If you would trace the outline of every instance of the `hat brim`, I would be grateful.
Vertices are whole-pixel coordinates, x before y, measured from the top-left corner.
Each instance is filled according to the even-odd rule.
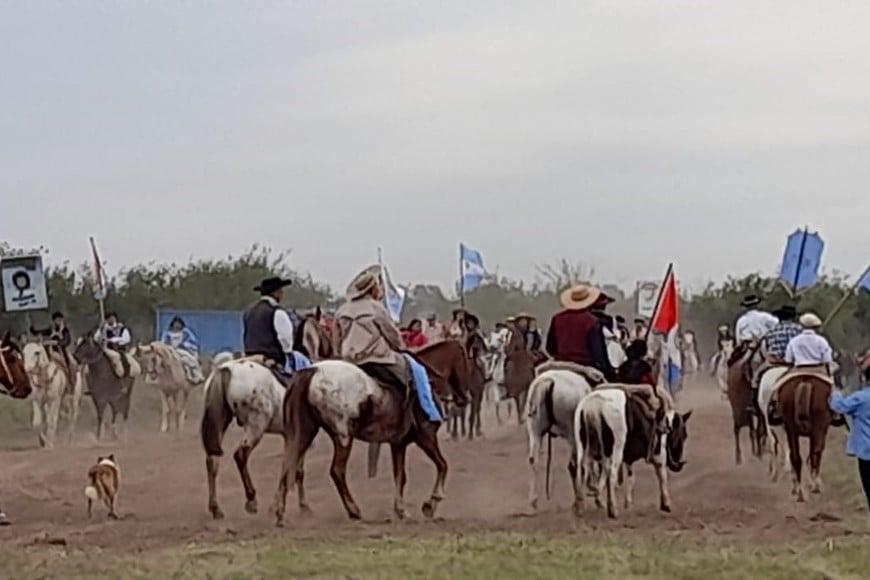
[[[593,286],[582,285],[578,285],[567,289],[560,294],[560,301],[563,307],[568,310],[582,310],[588,308],[597,302],[603,294],[601,290]],[[583,288],[589,289],[589,294],[585,299],[579,301],[572,299],[572,295],[578,290]]]
[[[270,293],[275,291],[292,285],[292,280],[283,279],[273,285],[269,285],[269,287],[265,287],[261,284],[254,287],[254,291],[259,292],[266,292]]]

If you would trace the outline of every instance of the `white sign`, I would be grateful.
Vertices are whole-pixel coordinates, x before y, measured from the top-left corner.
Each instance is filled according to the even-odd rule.
[[[637,284],[637,315],[649,318],[653,316],[661,285],[661,281],[639,281]]]
[[[2,281],[5,309],[8,312],[48,309],[48,303],[45,278],[41,256],[31,256],[23,257],[4,258],[0,264],[0,277]]]

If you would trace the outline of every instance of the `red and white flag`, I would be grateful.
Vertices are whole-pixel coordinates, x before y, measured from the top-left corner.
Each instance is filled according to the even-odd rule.
[[[651,330],[665,336],[665,347],[663,351],[663,361],[666,365],[668,385],[672,390],[679,384],[682,372],[682,366],[681,355],[678,342],[679,332],[679,297],[676,278],[671,264],[668,270],[662,286],[657,306],[651,322]]]

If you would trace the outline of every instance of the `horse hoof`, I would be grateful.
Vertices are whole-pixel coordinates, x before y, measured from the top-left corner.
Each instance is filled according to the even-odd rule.
[[[615,509],[616,508],[608,508],[607,513],[609,519],[616,519],[617,517],[617,513]]]
[[[575,502],[572,507],[574,516],[578,518],[582,516],[583,508],[583,504],[578,502]]]
[[[7,516],[4,512],[0,512],[0,526],[9,526],[11,525],[11,521],[9,520]]]
[[[361,513],[357,511],[355,512],[348,512],[348,515],[351,520],[358,521],[362,519]]]
[[[301,505],[300,506],[300,513],[304,515],[309,515],[313,513],[313,512],[309,505],[305,504]]]
[[[224,519],[224,514],[221,509],[217,506],[216,505],[210,507],[210,512],[213,518],[213,519],[218,520]]]
[[[671,506],[664,504],[663,503],[660,507],[661,512],[670,513],[672,512],[672,510]]]
[[[430,501],[426,501],[422,506],[422,512],[425,518],[430,519],[434,518],[435,512],[435,506],[434,502]]]
[[[283,519],[284,518],[280,519],[277,519],[275,525],[276,528],[284,528],[285,526]]]
[[[251,514],[255,514],[258,512],[258,508],[257,499],[246,501],[245,505],[245,509],[247,513]]]
[[[539,502],[538,499],[535,499],[531,501],[531,508],[536,511],[537,511],[539,506]]]

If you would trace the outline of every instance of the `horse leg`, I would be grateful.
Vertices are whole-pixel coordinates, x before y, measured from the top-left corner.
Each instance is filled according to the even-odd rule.
[[[394,503],[394,511],[398,519],[405,519],[407,515],[404,505],[404,490],[407,482],[406,465],[406,454],[407,444],[402,443],[391,444],[394,484],[395,488]]]
[[[161,416],[160,433],[167,433],[168,429],[169,403],[169,396],[166,391],[160,389],[161,409]]]
[[[104,417],[104,413],[106,405],[105,401],[99,400],[97,398],[93,398],[95,408],[96,420],[96,438],[99,442],[102,438],[103,425]]]
[[[354,500],[347,485],[346,476],[346,469],[352,446],[353,439],[348,439],[347,443],[343,444],[338,435],[332,435],[334,451],[330,474],[334,484],[341,498],[348,515],[352,519],[357,520],[361,519],[361,512]]]
[[[54,445],[57,428],[58,423],[63,392],[59,391],[55,397],[54,395],[48,403],[48,407],[46,415],[45,445],[47,449],[52,449]]]
[[[245,428],[245,434],[241,443],[240,443],[233,456],[243,484],[245,491],[246,498],[245,509],[249,514],[256,514],[258,509],[256,497],[256,492],[248,470],[248,463],[251,453],[257,446],[261,440],[265,432],[264,421],[257,418],[249,421]]]
[[[32,419],[31,423],[34,430],[41,429],[43,422],[43,416],[41,404],[41,398],[38,394],[31,399],[32,413]]]
[[[220,460],[220,455],[207,455],[206,462],[208,485],[209,498],[208,503],[209,511],[211,512],[213,519],[223,519],[224,515],[219,506],[216,495],[216,480],[218,472]]]
[[[537,460],[540,455],[542,437],[532,425],[532,421],[530,421],[527,426],[529,444],[528,461],[530,468],[529,493],[529,501],[533,510],[537,510],[539,498],[537,483],[538,476],[537,471]]]
[[[436,479],[430,499],[425,502],[422,507],[422,512],[425,517],[430,519],[434,517],[439,503],[444,500],[446,496],[444,489],[448,467],[446,460],[441,452],[437,437],[437,431],[430,426],[425,426],[421,429],[418,429],[416,435],[415,442],[434,464],[436,468]]]
[[[793,485],[792,494],[798,502],[804,502],[805,498],[801,478],[802,462],[799,436],[795,433],[788,433],[788,440],[792,470],[792,475]]]
[[[810,438],[810,458],[809,456],[811,486],[809,491],[813,494],[822,494],[822,480],[820,472],[821,462],[826,440],[827,430],[827,426],[813,428],[813,434]]]
[[[76,373],[75,382],[72,395],[67,398],[70,406],[68,440],[68,444],[72,445],[74,437],[80,408],[80,403],[82,388],[82,381],[81,372]]]
[[[368,448],[368,476],[370,479],[376,477],[381,443],[369,443]]]
[[[515,399],[517,407],[517,412],[518,424],[521,426],[524,422],[523,412],[524,412],[526,400],[528,395],[527,390],[519,394]]]
[[[735,446],[735,462],[738,466],[742,464],[742,457],[740,441],[740,435],[741,427],[736,417],[734,420],[733,430]]]
[[[176,399],[176,411],[177,415],[176,430],[179,434],[183,431],[186,420],[187,407],[189,398],[189,392],[185,387],[179,390]]]
[[[472,420],[472,426],[475,431],[477,437],[482,437],[482,424],[481,415],[483,399],[483,396],[482,392],[479,396],[472,400],[472,406],[471,410]]]

